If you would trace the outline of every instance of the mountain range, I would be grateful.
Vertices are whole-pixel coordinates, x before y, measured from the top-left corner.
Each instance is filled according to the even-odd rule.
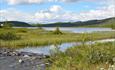
[[[111,17],[113,18],[109,18],[100,20],[93,20],[85,21],[71,22],[58,22],[54,23],[42,24],[30,24],[25,22],[17,21],[7,21],[7,23],[11,23],[14,27],[57,27],[55,26],[62,27],[111,27],[115,28],[115,17]],[[4,22],[0,22],[0,24],[6,23]]]

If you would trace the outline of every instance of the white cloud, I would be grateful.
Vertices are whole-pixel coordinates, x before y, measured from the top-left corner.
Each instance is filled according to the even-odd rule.
[[[7,0],[7,3],[11,5],[24,4],[40,4],[46,2],[48,0]]]
[[[49,11],[54,12],[58,12],[62,10],[61,6],[57,5],[53,5],[55,6],[50,7]]]
[[[41,10],[35,13],[34,17],[37,19],[44,20],[42,21],[46,20],[49,20],[57,18],[59,16],[59,12],[62,11],[62,7],[58,5],[54,5],[52,6],[46,10]]]
[[[33,22],[41,22],[45,23],[50,22],[63,22],[78,21],[84,21],[88,20],[101,19],[112,17],[115,17],[115,6],[111,4],[110,5],[102,7],[103,8],[99,8],[96,10],[91,10],[78,13],[65,11],[61,6],[55,5],[54,5],[46,10],[42,10],[38,11],[37,12],[32,14],[30,13],[26,13],[13,9],[0,10],[0,15],[1,13],[0,18],[1,20],[5,20],[6,19],[12,21],[18,21]]]
[[[106,18],[115,17],[115,6],[113,5],[109,5],[109,6],[97,9],[98,10],[91,10],[78,13],[72,12],[67,12],[63,10],[63,12],[64,13],[59,13],[62,12],[61,10],[55,12],[54,10],[52,13],[50,9],[50,11],[46,11],[38,12],[36,14],[36,18],[41,19],[42,19],[43,22],[45,19],[45,22],[50,21],[55,22],[53,21],[57,22],[61,22],[76,21],[85,21],[89,20],[102,19]],[[59,8],[64,9],[62,7]]]
[[[68,3],[80,1],[81,0],[58,0],[62,2],[67,2]]]
[[[41,13],[41,11],[36,13],[35,12],[35,17],[39,19],[52,19],[54,15],[52,13],[48,12],[46,12],[42,11]]]
[[[85,1],[95,2],[98,1],[96,2],[108,1],[106,0],[1,0],[1,2],[6,2],[10,5],[24,4],[38,4],[52,2],[58,2],[69,3],[73,3]],[[110,1],[112,0],[108,0]]]
[[[102,2],[106,1],[104,2],[109,1],[114,1],[112,0],[57,0],[61,2],[69,3],[82,2],[99,2],[97,3]]]
[[[32,18],[32,14],[31,16],[28,12],[28,14],[23,12],[18,11],[14,9],[7,9],[5,10],[0,10],[0,20],[3,21],[7,20],[10,21],[16,21],[14,20],[19,21],[31,21],[33,17]]]

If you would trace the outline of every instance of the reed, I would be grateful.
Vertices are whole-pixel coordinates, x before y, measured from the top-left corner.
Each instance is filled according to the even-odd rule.
[[[93,45],[85,45],[85,47],[81,46],[83,45],[80,46],[72,47],[66,50],[66,52],[61,52],[59,53],[54,56],[54,55],[51,56],[50,61],[51,62],[52,62],[51,66],[47,67],[47,70],[103,70],[101,69],[106,70],[114,70],[115,68],[115,59],[114,61],[115,57],[115,42],[109,42],[107,43],[97,43]],[[113,69],[110,69],[111,68]]]

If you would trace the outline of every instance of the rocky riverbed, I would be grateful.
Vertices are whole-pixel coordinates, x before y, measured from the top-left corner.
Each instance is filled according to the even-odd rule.
[[[50,57],[45,55],[39,54],[38,54],[27,52],[18,52],[12,49],[4,48],[0,48],[0,70],[46,70],[46,66],[50,64],[48,61],[47,64],[45,60]]]

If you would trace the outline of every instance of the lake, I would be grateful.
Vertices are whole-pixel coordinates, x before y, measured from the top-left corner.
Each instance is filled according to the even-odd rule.
[[[76,33],[88,33],[100,31],[115,31],[115,30],[114,30],[111,28],[85,28],[77,27],[79,28],[75,27],[59,27],[61,31],[71,32]],[[56,29],[56,27],[41,27],[46,30],[51,31]],[[16,28],[26,28],[33,29],[37,29],[39,27],[13,27]]]
[[[114,30],[110,28],[80,28],[68,27],[60,27],[60,30],[63,31],[71,32],[76,33],[87,33],[100,31],[115,31],[115,30]],[[43,27],[43,29],[48,30],[55,30],[57,28],[53,27]]]

